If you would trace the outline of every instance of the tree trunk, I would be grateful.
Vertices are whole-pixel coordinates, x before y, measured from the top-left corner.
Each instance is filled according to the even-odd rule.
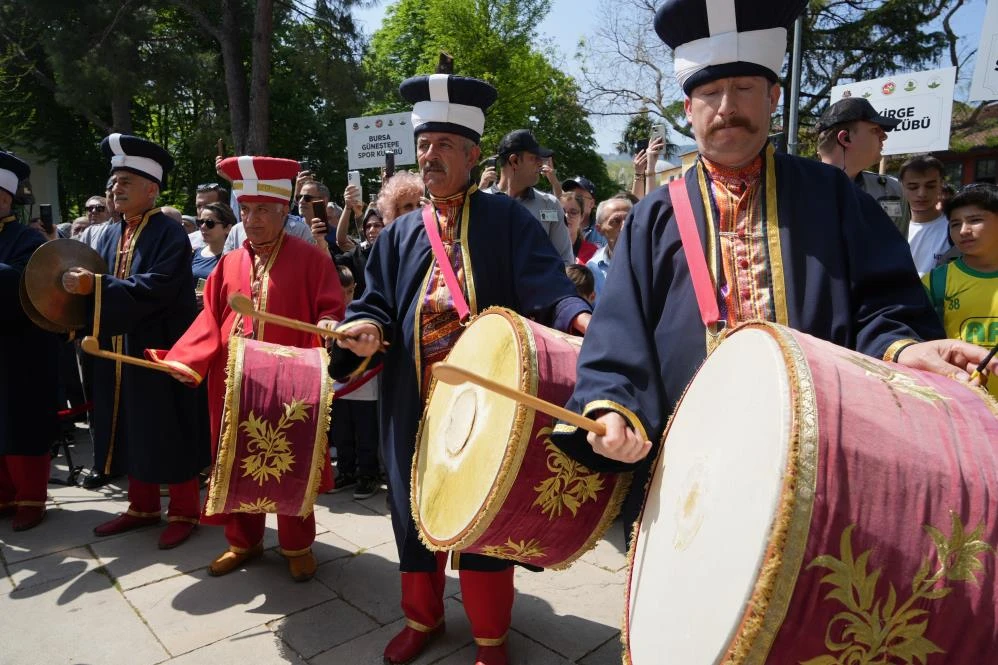
[[[268,149],[269,133],[269,84],[273,19],[273,10],[274,0],[257,0],[252,47],[252,62],[249,110],[248,154],[266,155]]]
[[[129,95],[120,93],[113,93],[111,100],[112,123],[111,132],[116,132],[130,134],[133,132],[131,114],[130,116],[131,101]]]
[[[218,36],[221,49],[229,107],[230,122],[235,153],[239,155],[248,153],[249,106],[245,75],[242,59],[237,18],[238,0],[222,0],[222,30]]]

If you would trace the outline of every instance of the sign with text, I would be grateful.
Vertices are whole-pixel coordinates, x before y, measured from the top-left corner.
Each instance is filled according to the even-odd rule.
[[[348,164],[350,169],[378,168],[385,165],[385,153],[395,152],[395,165],[415,164],[415,151],[410,112],[346,119],[346,132],[348,148]]]
[[[890,155],[929,152],[949,149],[949,144],[956,69],[951,67],[943,69],[912,73],[836,86],[831,90],[831,103],[853,96],[866,98],[881,115],[896,118],[902,122],[888,134],[881,154]]]
[[[970,101],[988,101],[998,99],[998,0],[989,0],[987,6],[978,47],[969,98]]]

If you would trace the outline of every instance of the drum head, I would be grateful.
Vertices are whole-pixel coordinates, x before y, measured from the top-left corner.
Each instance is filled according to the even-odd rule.
[[[509,468],[507,450],[522,437],[529,437],[531,420],[517,424],[517,418],[527,410],[513,401],[471,384],[449,385],[437,380],[431,389],[420,432],[413,479],[413,495],[422,534],[435,545],[443,547],[452,545],[467,536],[478,520],[495,487],[500,486],[504,468]],[[447,362],[473,371],[510,387],[535,392],[536,387],[523,366],[523,336],[530,336],[526,328],[497,312],[487,312],[476,319],[459,338],[447,358]]]
[[[780,505],[793,423],[792,386],[780,345],[768,331],[750,328],[731,335],[704,363],[685,394],[666,433],[640,521],[630,571],[625,642],[633,665],[646,665],[670,662],[688,665],[707,665],[719,662],[742,625],[748,603],[767,557],[772,526]]]

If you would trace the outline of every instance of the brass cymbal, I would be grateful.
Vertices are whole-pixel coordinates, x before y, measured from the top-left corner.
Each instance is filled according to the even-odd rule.
[[[48,321],[69,329],[80,329],[86,324],[90,296],[69,294],[62,286],[62,275],[71,268],[82,267],[92,272],[102,274],[107,272],[107,265],[99,254],[86,244],[72,239],[57,239],[45,243],[32,254],[24,271],[24,279],[28,296],[37,311]]]
[[[66,328],[59,326],[43,317],[37,310],[31,302],[26,289],[26,282],[22,273],[19,286],[19,294],[22,307],[29,319],[38,327],[49,332],[63,334],[69,332]]]

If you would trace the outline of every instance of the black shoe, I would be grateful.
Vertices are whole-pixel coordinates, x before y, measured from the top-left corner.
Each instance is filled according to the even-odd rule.
[[[82,486],[87,489],[96,489],[104,486],[121,476],[101,473],[95,470],[92,470],[82,481]]]
[[[329,493],[337,493],[353,486],[357,484],[357,479],[352,474],[342,473],[335,476],[334,487]]]
[[[366,499],[372,497],[378,492],[379,486],[372,477],[366,476],[362,476],[357,481],[356,487],[353,494],[353,499]]]

